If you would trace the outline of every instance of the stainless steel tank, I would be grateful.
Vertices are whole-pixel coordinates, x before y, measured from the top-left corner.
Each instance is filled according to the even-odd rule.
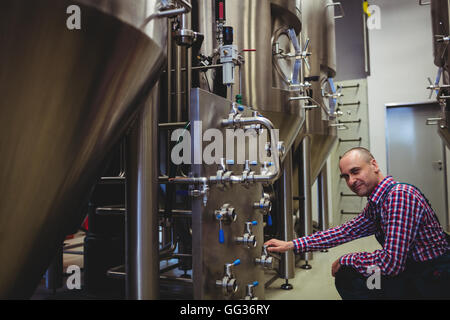
[[[286,148],[290,148],[304,123],[304,112],[301,107],[302,103],[298,101],[289,102],[289,97],[298,96],[298,87],[293,89],[281,79],[279,74],[274,72],[273,44],[278,38],[274,37],[280,28],[284,29],[293,28],[297,36],[300,32],[301,23],[297,13],[298,11],[294,2],[287,0],[226,0],[226,19],[225,26],[233,26],[234,42],[245,61],[242,66],[235,69],[235,76],[236,82],[233,89],[233,94],[241,94],[243,104],[254,108],[270,119],[280,131],[280,139],[286,143]],[[218,46],[216,39],[216,23],[214,13],[214,0],[197,0],[198,6],[193,6],[197,13],[197,19],[194,23],[205,37],[200,53],[209,56],[213,55],[214,51]],[[205,76],[200,76],[200,87],[205,90],[215,91],[214,85],[215,71],[208,71]],[[294,58],[282,60],[283,69],[290,78],[294,65]],[[285,44],[287,50],[291,50],[291,45],[288,38]]]
[[[329,114],[327,112],[327,98],[322,97],[322,88],[326,87],[328,78],[334,76],[336,67],[335,47],[332,40],[334,36],[329,34],[334,32],[334,12],[329,0],[303,0],[301,5],[302,19],[302,33],[303,43],[309,38],[310,42],[308,51],[312,53],[309,60],[310,69],[305,68],[305,77],[316,78],[311,81],[312,97],[318,108],[308,111],[306,127],[306,133],[311,136],[311,177],[313,182],[316,179],[328,156],[331,149],[337,138],[337,132],[336,128],[330,126]]]
[[[1,98],[0,155],[0,258],[2,262],[0,269],[0,298],[22,298],[30,296],[68,231],[77,227],[82,218],[81,205],[87,202],[91,187],[102,171],[102,163],[107,154],[129,126],[140,106],[145,101],[164,64],[165,57],[166,21],[153,20],[142,33],[138,28],[146,16],[156,9],[158,1],[134,0],[98,1],[78,0],[2,0],[0,4],[0,35],[2,46],[0,53],[0,94]],[[66,22],[70,16],[66,10],[70,5],[78,5],[81,13],[81,30],[68,30]]]
[[[226,25],[234,28],[234,43],[245,60],[245,64],[241,67],[241,80],[242,86],[241,91],[243,98],[243,104],[253,107],[259,110],[266,110],[270,107],[272,82],[271,80],[272,64],[271,31],[271,25],[267,22],[271,21],[271,8],[269,0],[249,0],[245,1],[237,0],[228,0],[226,3]],[[244,50],[256,50],[254,51],[242,51]]]
[[[431,0],[431,17],[432,23],[434,62],[435,65],[440,68],[441,76],[440,85],[444,87],[450,85],[450,69],[449,65],[450,61],[450,54],[449,41],[450,31],[449,27],[450,21],[449,13],[450,7],[450,0]],[[439,97],[448,97],[446,98],[438,99],[441,106],[441,120],[437,131],[447,146],[450,146],[450,116],[449,111],[450,99],[448,98],[450,95],[450,91],[447,87],[438,92]]]
[[[431,3],[431,12],[432,22],[433,42],[434,62],[436,66],[444,68],[445,72],[443,80],[444,80],[445,84],[449,84],[449,69],[450,57],[449,42],[443,41],[443,37],[449,36],[449,13],[450,7],[449,0],[432,0]]]

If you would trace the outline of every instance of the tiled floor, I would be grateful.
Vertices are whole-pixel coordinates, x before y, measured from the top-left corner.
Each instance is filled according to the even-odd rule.
[[[334,279],[331,275],[331,266],[333,262],[343,255],[348,253],[365,251],[371,252],[381,247],[373,236],[356,240],[352,242],[330,249],[327,253],[315,252],[313,259],[309,262],[313,269],[305,270],[298,267],[304,263],[302,261],[298,262],[294,279],[289,280],[289,283],[293,285],[293,289],[288,291],[280,289],[280,286],[286,281],[282,279],[277,280],[266,289],[265,294],[267,300],[336,300],[341,299],[334,285]]]

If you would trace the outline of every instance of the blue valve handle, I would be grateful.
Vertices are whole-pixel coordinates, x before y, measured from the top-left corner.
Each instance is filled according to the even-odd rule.
[[[235,266],[239,265],[241,263],[240,259],[238,259],[234,261],[233,264]]]
[[[272,226],[272,218],[270,214],[269,213],[267,222],[269,226]]]
[[[219,243],[222,244],[225,242],[224,232],[223,229],[220,229],[219,232]]]
[[[259,223],[256,221],[252,221],[252,225],[257,225]]]
[[[258,281],[254,281],[252,285],[255,287],[259,285],[259,282]]]

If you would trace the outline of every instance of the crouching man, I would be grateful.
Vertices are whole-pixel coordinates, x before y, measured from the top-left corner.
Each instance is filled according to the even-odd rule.
[[[349,188],[360,197],[367,197],[368,201],[363,211],[355,218],[343,225],[290,241],[272,239],[266,242],[269,252],[285,252],[292,249],[297,253],[327,249],[363,237],[374,235],[383,248],[372,252],[351,253],[343,256],[332,264],[331,271],[337,290],[343,299],[450,299],[450,243],[427,199],[417,188],[411,185],[397,182],[390,176],[384,177],[375,159],[367,149],[358,147],[347,151],[340,160],[341,177],[344,178]],[[374,272],[378,272],[380,279],[379,283],[370,283]]]

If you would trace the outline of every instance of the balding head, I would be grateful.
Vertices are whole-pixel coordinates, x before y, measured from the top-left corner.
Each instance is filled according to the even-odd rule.
[[[371,160],[375,159],[368,149],[361,147],[355,147],[345,152],[341,158],[341,159],[347,156],[348,155],[354,154],[358,154],[361,158],[363,160],[368,163],[370,163]]]
[[[341,177],[345,179],[349,188],[359,196],[369,196],[375,188],[384,178],[373,155],[367,149],[360,147],[353,148],[344,153],[340,161]]]

